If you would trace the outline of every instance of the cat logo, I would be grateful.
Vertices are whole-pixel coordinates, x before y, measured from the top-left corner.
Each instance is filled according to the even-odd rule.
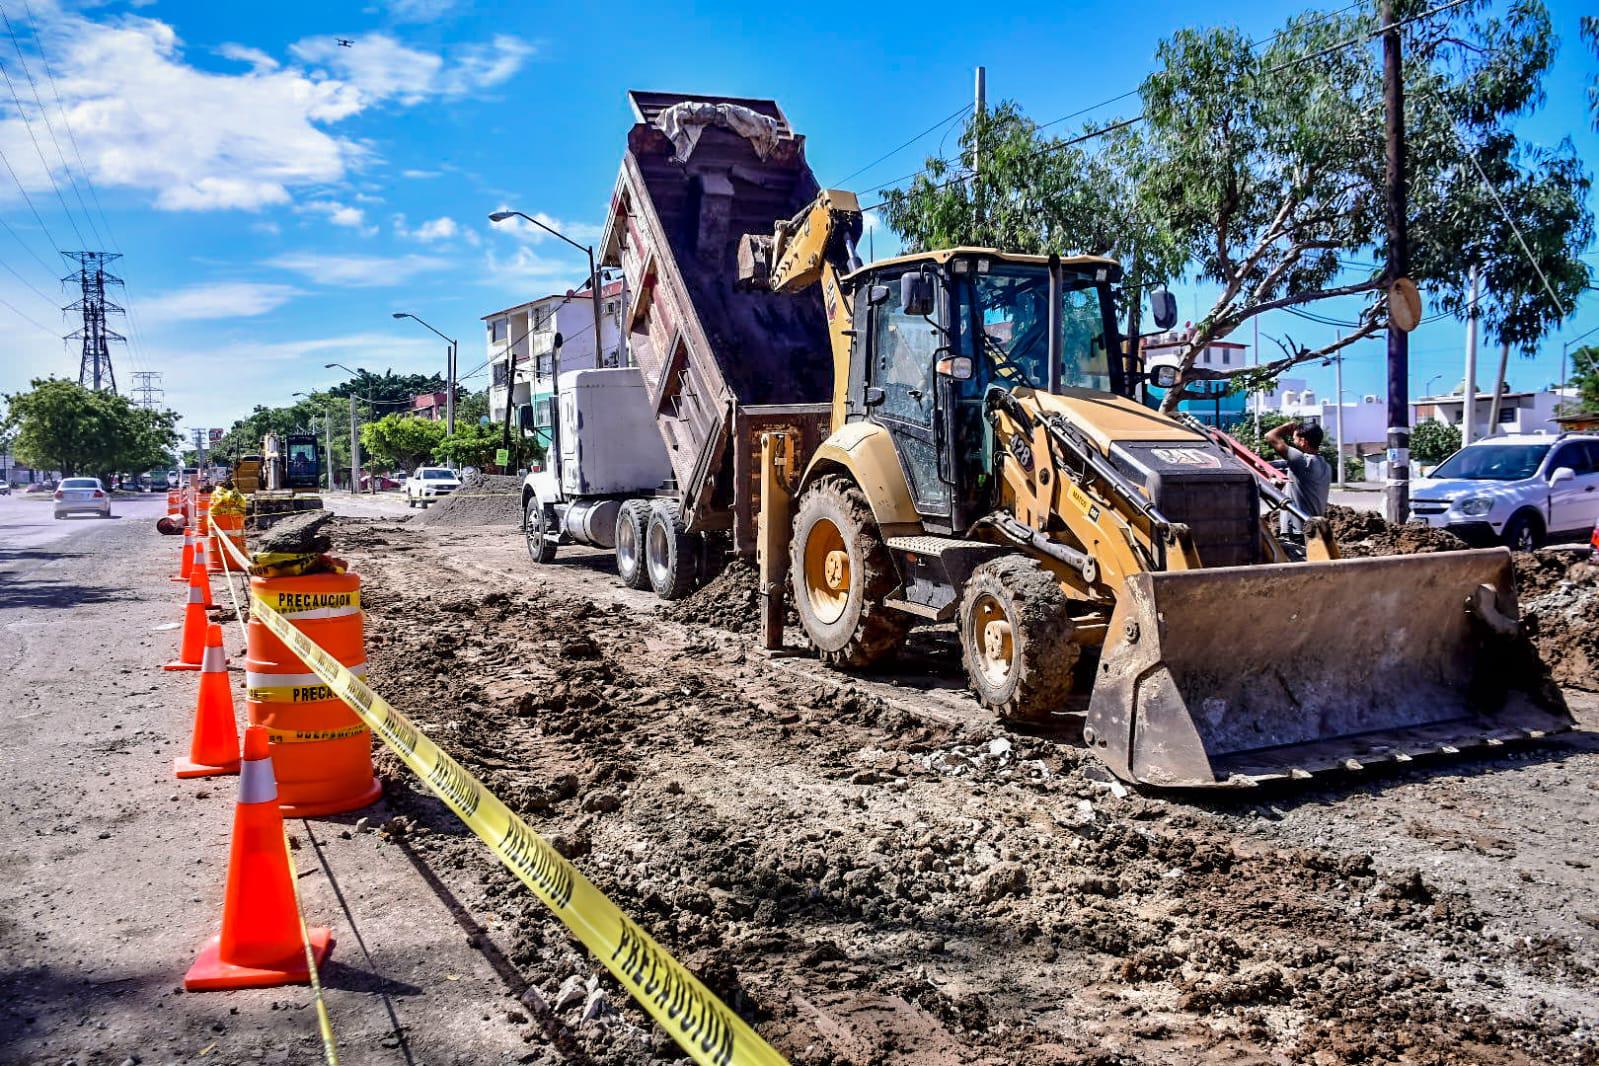
[[[1220,457],[1204,448],[1175,447],[1157,447],[1150,450],[1155,458],[1168,465],[1207,468],[1217,468],[1221,465]]]

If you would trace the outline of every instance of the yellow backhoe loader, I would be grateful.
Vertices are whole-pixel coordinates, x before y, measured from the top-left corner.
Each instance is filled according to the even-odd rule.
[[[1572,719],[1520,633],[1509,552],[1499,549],[1373,559],[1339,559],[1325,522],[1295,514],[1304,540],[1276,532],[1290,504],[1208,435],[1139,401],[1147,385],[1172,387],[1174,371],[1148,374],[1119,335],[1112,306],[1119,264],[1101,257],[1043,257],[964,247],[907,255],[862,267],[855,253],[863,218],[854,194],[830,189],[770,234],[745,234],[737,248],[740,285],[797,295],[818,284],[834,353],[831,435],[807,457],[780,432],[764,439],[758,535],[768,647],[781,643],[783,581],[789,580],[805,636],[827,662],[861,668],[891,655],[916,623],[955,623],[967,673],[979,700],[1009,721],[1044,722],[1087,704],[1082,737],[1117,776],[1165,788],[1235,786],[1520,739],[1568,729]]]

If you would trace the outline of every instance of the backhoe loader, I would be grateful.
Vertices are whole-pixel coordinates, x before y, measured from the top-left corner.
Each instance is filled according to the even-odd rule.
[[[1082,738],[1122,780],[1163,787],[1238,786],[1533,737],[1570,728],[1571,717],[1520,631],[1509,553],[1502,549],[1340,560],[1326,522],[1296,514],[1304,543],[1276,531],[1287,502],[1212,437],[1139,401],[1146,386],[1173,387],[1174,370],[1148,374],[1117,331],[1113,294],[1122,272],[1110,258],[1020,255],[970,246],[918,253],[862,266],[855,253],[863,218],[854,194],[829,189],[769,234],[744,234],[737,249],[739,285],[812,299],[819,285],[835,363],[829,436],[808,455],[782,432],[764,438],[758,535],[767,647],[780,645],[786,579],[806,637],[826,662],[862,669],[894,653],[914,624],[954,622],[970,686],[982,703],[1012,722],[1047,722],[1086,704]]]

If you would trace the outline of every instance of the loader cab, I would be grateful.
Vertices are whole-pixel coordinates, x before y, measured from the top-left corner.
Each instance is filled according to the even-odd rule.
[[[1007,255],[983,249],[959,249],[886,261],[851,276],[856,298],[846,420],[877,422],[892,436],[917,511],[931,530],[961,532],[994,507],[992,439],[983,411],[989,387],[1029,387],[1048,391],[1075,388],[1129,395],[1121,361],[1111,291],[1121,272],[1112,261],[1085,257],[1059,261],[1058,284],[1052,284],[1050,261],[1044,257]],[[1051,367],[1051,325],[1060,336],[1058,363]],[[1050,314],[1051,292],[1058,292],[1058,314]]]

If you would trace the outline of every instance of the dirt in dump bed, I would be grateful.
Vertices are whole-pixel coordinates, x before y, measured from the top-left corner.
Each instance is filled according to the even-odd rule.
[[[461,487],[440,502],[428,505],[420,519],[421,524],[431,527],[488,526],[516,526],[521,522],[521,479],[513,476],[476,473],[463,478]]]
[[[1557,785],[1566,775],[1554,761],[1450,771],[1389,799],[1380,783],[1206,805],[1112,789],[1080,746],[999,726],[933,722],[819,667],[770,663],[739,637],[687,626],[586,590],[611,574],[543,567],[533,577],[471,567],[461,542],[430,549],[425,530],[384,529],[382,547],[349,551],[367,578],[370,678],[798,1066],[830,1064],[1190,1064],[1204,1061],[1429,1064],[1592,1063],[1596,948],[1555,902],[1580,873],[1559,867],[1567,823],[1546,823],[1550,837],[1521,835],[1508,809],[1518,776]],[[553,1025],[581,1054],[554,1054],[540,1026],[529,1023],[531,1061],[648,1064],[682,1061],[680,1053],[550,915],[406,772],[385,755],[379,759],[396,818],[387,826],[442,876],[530,987],[528,1015]],[[1475,813],[1472,838],[1455,850],[1454,809]],[[1579,776],[1594,755],[1566,755]],[[585,1022],[594,989],[606,1008]],[[1593,819],[1592,793],[1572,818]]]

